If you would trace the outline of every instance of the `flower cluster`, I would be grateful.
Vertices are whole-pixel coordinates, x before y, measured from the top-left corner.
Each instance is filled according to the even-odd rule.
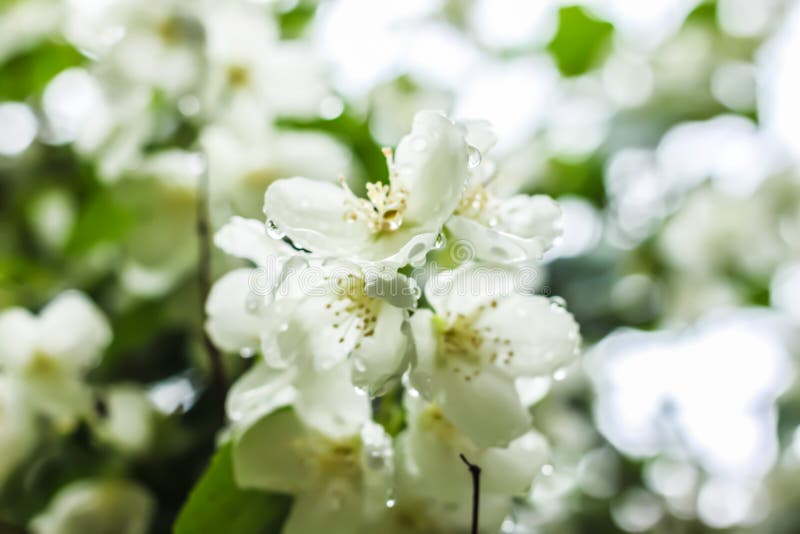
[[[339,185],[297,177],[277,180],[264,193],[266,223],[235,217],[215,235],[215,243],[228,254],[252,261],[256,267],[233,270],[216,282],[206,304],[208,333],[220,348],[250,356],[258,352],[263,356],[232,388],[227,403],[235,475],[239,486],[294,494],[295,500],[283,532],[354,532],[358,531],[423,532],[463,530],[469,527],[472,484],[459,454],[482,467],[480,527],[495,532],[511,507],[511,497],[527,490],[546,458],[546,442],[532,427],[530,414],[517,389],[518,378],[548,376],[574,360],[581,341],[575,321],[559,302],[513,287],[508,282],[517,270],[534,265],[559,234],[559,208],[551,198],[540,196],[501,197],[492,190],[493,163],[484,157],[496,140],[485,122],[455,123],[436,111],[418,112],[411,131],[393,151],[385,149],[389,180],[367,184],[365,197],[355,194],[342,179]],[[418,276],[419,268],[435,262],[445,265],[432,275]],[[400,424],[380,417],[388,404],[400,418]]]
[[[147,450],[153,444],[156,411],[142,389],[132,384],[114,384],[98,387],[91,384],[87,376],[100,362],[103,353],[111,342],[111,330],[107,318],[86,295],[77,291],[67,291],[58,295],[36,315],[19,306],[0,311],[0,449],[0,489],[27,462],[31,462],[34,451],[41,451],[59,440],[66,441],[77,432],[80,425],[86,425],[96,442],[112,450],[118,459],[134,458]],[[129,532],[145,532],[153,511],[153,500],[149,493],[134,482],[113,477],[81,480],[61,489],[49,508],[32,521],[31,527],[37,534],[90,532],[130,528]],[[28,472],[28,484],[34,484],[35,476]]]

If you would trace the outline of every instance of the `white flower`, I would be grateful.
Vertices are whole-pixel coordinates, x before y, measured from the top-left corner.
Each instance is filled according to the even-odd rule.
[[[149,493],[139,485],[123,480],[98,480],[79,480],[59,490],[45,512],[34,518],[31,524],[33,534],[78,534],[106,532],[116,532],[128,534],[145,534],[148,530],[155,508],[155,502]]]
[[[103,2],[80,0],[69,0],[63,27],[65,35],[75,46],[88,53],[104,66],[104,71],[115,83],[132,84],[160,89],[169,95],[174,96],[186,91],[196,83],[201,70],[200,44],[202,36],[201,28],[186,4],[177,0],[169,0],[151,5],[129,0],[114,0]]]
[[[411,134],[402,139],[394,157],[387,151],[390,174],[388,184],[378,183],[368,184],[366,199],[357,197],[347,188],[298,177],[276,181],[266,192],[264,210],[268,218],[297,245],[321,255],[366,262],[380,261],[400,266],[423,259],[426,252],[432,248],[444,223],[456,207],[467,177],[467,145],[461,128],[437,112],[426,111],[416,114]]]
[[[91,404],[90,392],[83,381],[83,375],[99,361],[102,352],[111,341],[111,332],[107,321],[98,308],[81,292],[69,291],[59,295],[42,310],[38,317],[21,308],[12,308],[0,313],[0,367],[19,381],[31,406],[55,419],[58,424],[67,426],[71,425],[75,417],[87,412]]]
[[[233,430],[233,462],[235,479],[241,487],[294,494],[292,510],[283,528],[284,534],[304,534],[310,532],[348,533],[356,531],[358,523],[382,513],[391,478],[392,466],[391,441],[380,426],[370,421],[370,406],[366,397],[357,393],[350,384],[350,366],[342,364],[323,373],[305,373],[295,383],[293,405],[274,410],[255,420],[248,418],[245,424],[235,424]]]
[[[98,398],[102,411],[93,422],[93,429],[99,438],[126,453],[134,454],[143,452],[152,444],[154,436],[155,411],[146,394],[142,389],[130,384],[112,386]]]
[[[579,339],[578,327],[570,314],[562,307],[541,296],[513,293],[500,294],[505,271],[480,269],[470,266],[455,271],[448,282],[443,275],[431,279],[425,289],[425,295],[433,310],[418,310],[411,319],[417,354],[417,364],[411,374],[413,384],[424,396],[438,405],[446,417],[478,446],[501,446],[526,432],[530,424],[528,413],[514,386],[515,377],[545,375],[571,362],[578,355]]]
[[[467,132],[467,141],[481,156],[482,162],[470,170],[469,182],[453,216],[447,221],[446,228],[454,239],[467,241],[473,249],[475,259],[500,263],[518,263],[538,260],[561,234],[560,220],[561,212],[557,202],[545,195],[515,195],[508,198],[499,198],[493,191],[492,182],[496,176],[494,164],[483,157],[497,141],[486,122],[479,121],[462,123]]]
[[[254,217],[261,216],[263,205],[263,193],[270,184],[282,177],[296,175],[333,182],[341,173],[349,173],[351,157],[347,149],[330,136],[320,132],[287,130],[276,130],[266,125],[263,120],[257,120],[255,126],[237,124],[231,127],[216,125],[209,126],[203,129],[200,140],[208,160],[211,198],[215,199],[214,208],[224,199],[237,214]],[[254,121],[254,117],[248,115],[247,120]]]
[[[37,435],[32,415],[16,381],[9,376],[0,375],[0,449],[2,453],[0,457],[0,490],[8,477],[14,470],[31,452],[36,442]]]
[[[471,462],[481,467],[480,531],[497,532],[502,521],[510,511],[512,496],[525,493],[547,457],[547,445],[543,437],[533,430],[515,440],[506,448],[479,448],[447,419],[437,405],[428,403],[408,392],[403,402],[407,412],[407,428],[396,439],[396,483],[393,503],[378,526],[374,526],[373,531],[388,532],[466,532],[470,528],[472,497],[472,479],[467,467],[460,458],[461,453]]]
[[[202,98],[211,118],[228,118],[247,119],[247,114],[254,125],[276,114],[300,116],[317,116],[321,100],[329,93],[323,77],[324,69],[309,47],[298,42],[283,42],[279,40],[279,29],[269,13],[261,6],[246,2],[212,2],[202,15],[206,32],[206,52],[208,60],[208,75],[202,87]]]
[[[391,270],[371,269],[344,262],[322,262],[310,255],[300,255],[286,243],[269,237],[264,226],[256,221],[235,217],[214,236],[216,244],[231,255],[250,259],[259,269],[237,269],[226,274],[213,285],[206,306],[208,318],[206,328],[215,344],[225,350],[248,354],[260,349],[270,366],[281,368],[291,365],[303,367],[308,364],[325,370],[350,356],[355,383],[373,395],[380,394],[393,384],[407,368],[414,354],[406,310],[415,306],[419,291],[414,280]]]

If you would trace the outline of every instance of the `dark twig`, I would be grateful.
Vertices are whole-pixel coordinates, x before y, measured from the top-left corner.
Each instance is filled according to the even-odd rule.
[[[466,458],[464,454],[459,454],[460,458],[468,468],[472,477],[473,490],[472,509],[472,517],[471,534],[478,534],[479,524],[479,509],[480,487],[480,482],[481,468],[477,465],[472,463]]]
[[[198,179],[196,226],[198,241],[198,306],[201,334],[204,346],[210,361],[210,386],[223,400],[226,394],[227,386],[221,353],[213,343],[204,328],[205,318],[205,305],[211,286],[211,251],[209,203],[209,174],[207,162],[204,158],[203,167]]]

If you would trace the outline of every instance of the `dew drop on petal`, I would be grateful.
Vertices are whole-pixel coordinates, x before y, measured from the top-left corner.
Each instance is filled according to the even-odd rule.
[[[474,168],[481,164],[482,159],[482,155],[478,148],[468,144],[468,168]]]
[[[255,314],[259,312],[261,308],[262,300],[258,294],[252,293],[248,293],[245,300],[245,308],[248,314]]]
[[[280,230],[276,223],[270,219],[267,219],[266,224],[266,229],[267,233],[270,237],[274,239],[279,240],[283,238],[285,234]]]
[[[440,232],[436,237],[433,246],[434,249],[441,249],[446,243],[446,238],[444,234]]]
[[[550,464],[546,464],[541,467],[541,471],[542,475],[546,476],[550,476],[553,474],[554,470],[553,466]]]
[[[567,370],[563,368],[560,368],[553,372],[553,379],[556,381],[563,381],[567,376]]]
[[[392,508],[395,506],[396,502],[394,498],[390,498],[386,500],[386,507],[388,508]]]
[[[247,359],[251,358],[256,354],[256,350],[254,348],[250,347],[244,347],[239,351],[239,355],[243,358]]]
[[[567,303],[566,302],[562,297],[558,296],[554,296],[549,299],[551,304],[561,309],[566,308]]]

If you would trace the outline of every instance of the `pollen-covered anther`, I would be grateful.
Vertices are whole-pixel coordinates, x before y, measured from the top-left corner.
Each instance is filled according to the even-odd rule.
[[[344,219],[349,222],[364,221],[371,233],[391,232],[399,229],[402,224],[407,205],[408,193],[407,189],[395,185],[396,180],[390,180],[389,186],[379,181],[366,184],[367,198],[362,198],[355,195],[349,188],[344,177],[340,175],[339,182],[347,194],[346,202],[348,208],[344,215]],[[384,149],[391,178],[396,175],[391,149]]]

